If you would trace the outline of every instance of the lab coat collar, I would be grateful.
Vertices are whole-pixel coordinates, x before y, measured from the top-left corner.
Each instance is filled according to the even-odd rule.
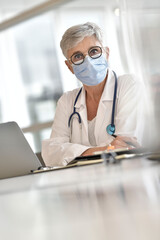
[[[84,87],[82,87],[82,91],[77,102],[75,106],[77,110],[78,109],[80,109],[83,105],[83,108],[86,104],[86,99],[85,95],[86,95]],[[78,92],[77,93],[78,95]]]
[[[112,70],[110,69],[108,69],[108,77],[105,85],[104,90],[102,94],[101,101],[103,102],[108,101],[112,101],[113,99],[114,90],[115,84],[115,78]]]

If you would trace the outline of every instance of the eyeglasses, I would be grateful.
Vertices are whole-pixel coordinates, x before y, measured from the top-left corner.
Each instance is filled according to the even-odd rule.
[[[86,56],[86,54],[84,57],[84,54],[80,52],[77,52],[73,54],[69,59],[74,65],[79,65],[83,63]],[[99,46],[93,46],[95,47],[91,47],[88,51],[88,54],[87,55],[93,59],[97,59],[98,58],[102,55],[102,48]]]

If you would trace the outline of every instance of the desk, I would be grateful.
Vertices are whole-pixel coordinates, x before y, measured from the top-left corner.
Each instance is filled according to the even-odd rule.
[[[126,160],[116,165],[97,164],[90,166],[86,166],[67,169],[31,175],[2,180],[0,180],[0,239],[3,240],[66,240],[118,240],[160,240],[160,164],[144,159],[135,159],[133,160]]]

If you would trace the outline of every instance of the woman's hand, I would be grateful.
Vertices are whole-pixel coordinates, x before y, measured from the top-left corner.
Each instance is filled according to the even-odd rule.
[[[104,151],[108,148],[105,146],[103,147],[98,147],[90,148],[85,151],[80,155],[82,156],[86,156],[95,154],[93,153],[99,151]]]
[[[137,142],[137,138],[135,137],[128,137],[122,136],[118,136],[109,144],[112,146],[114,146],[114,149],[122,148],[126,148],[130,149],[137,148],[141,147],[139,143]],[[105,146],[103,147],[98,147],[90,148],[85,151],[81,154],[81,156],[85,156],[92,155],[95,153],[93,152],[99,151],[103,151],[107,150],[107,147]]]
[[[122,136],[118,136],[110,143],[112,147],[113,145],[115,149],[120,148],[127,148],[131,149],[133,148],[137,148],[141,147],[139,143],[137,142],[137,138],[135,137],[128,137]]]

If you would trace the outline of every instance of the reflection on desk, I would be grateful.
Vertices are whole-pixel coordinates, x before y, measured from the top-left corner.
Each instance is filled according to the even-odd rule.
[[[160,240],[160,165],[156,162],[152,162],[145,159],[135,159],[128,161],[126,160],[116,165],[111,165],[99,164],[43,173],[3,180],[0,181],[0,225],[1,239],[7,240],[12,239],[21,240],[36,239],[41,240],[60,239],[80,240],[78,239],[104,240],[108,239],[137,240]]]

